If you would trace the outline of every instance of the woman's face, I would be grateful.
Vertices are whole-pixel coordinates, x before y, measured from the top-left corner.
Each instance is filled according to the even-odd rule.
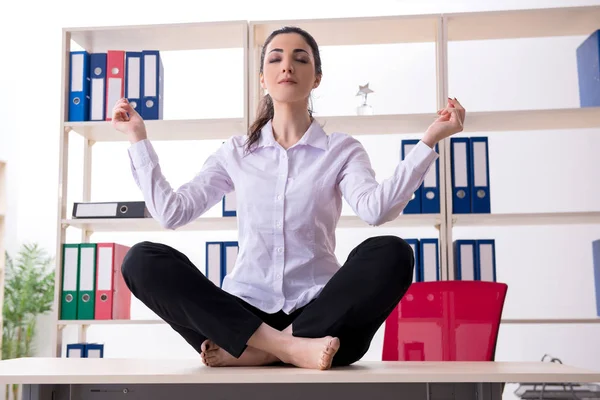
[[[305,102],[312,90],[318,86],[321,78],[316,76],[314,60],[311,48],[300,34],[293,33],[276,35],[265,50],[263,72],[260,77],[261,86],[268,91],[274,102]]]

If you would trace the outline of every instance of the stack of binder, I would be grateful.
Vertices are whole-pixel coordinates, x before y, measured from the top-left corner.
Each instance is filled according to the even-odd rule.
[[[489,281],[496,282],[496,274],[495,239],[481,239],[477,240],[467,239],[453,241],[454,254],[455,276],[455,280],[470,280]]]
[[[155,50],[129,51],[117,50],[109,50],[105,53],[90,53],[86,51],[70,51],[68,121],[110,121],[112,117],[112,110],[116,102],[123,97],[127,98],[134,109],[141,115],[144,120],[156,120],[163,119],[164,87],[164,70],[160,52]]]
[[[440,272],[439,249],[439,240],[436,238],[423,238],[419,239],[415,238],[404,239],[412,247],[415,259],[413,278],[413,282],[436,281],[441,280]]]
[[[430,168],[427,173],[423,182],[417,190],[403,211],[404,214],[435,214],[440,213],[439,168],[439,158]],[[401,141],[401,159],[403,160],[417,144],[420,140],[406,139]],[[438,152],[438,146],[437,144],[434,151]]]
[[[121,271],[121,264],[130,247],[115,243],[67,243],[63,245],[60,320],[109,320],[113,319],[124,320],[130,320],[131,292],[125,283]]]
[[[491,213],[490,191],[489,164],[488,137],[455,137],[451,139],[451,175],[453,214],[478,213]]]
[[[71,343],[67,345],[66,358],[104,358],[104,345],[97,343]]]
[[[239,250],[239,245],[237,241],[211,241],[206,243],[206,277],[217,286],[222,287],[222,283],[225,276],[233,271],[235,266]]]

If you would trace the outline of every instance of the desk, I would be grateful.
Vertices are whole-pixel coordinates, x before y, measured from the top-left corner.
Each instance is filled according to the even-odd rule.
[[[199,359],[167,360],[131,359],[23,358],[0,361],[0,384],[17,383],[24,384],[23,399],[30,400],[109,400],[126,399],[130,400],[223,399],[330,400],[345,399],[422,399],[501,400],[504,383],[539,382],[561,382],[584,383],[600,382],[600,373],[548,362],[360,362],[351,366],[324,371],[303,369],[290,366],[215,368],[205,367]]]

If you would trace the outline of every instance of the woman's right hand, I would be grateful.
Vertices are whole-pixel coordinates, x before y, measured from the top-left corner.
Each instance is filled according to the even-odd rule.
[[[119,131],[127,135],[128,139],[132,144],[147,138],[147,135],[144,122],[140,115],[131,105],[126,98],[122,98],[114,105],[112,116],[112,125]]]

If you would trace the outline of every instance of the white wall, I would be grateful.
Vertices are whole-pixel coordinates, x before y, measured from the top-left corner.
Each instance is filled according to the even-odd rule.
[[[164,2],[131,0],[126,4],[109,0],[99,8],[80,2],[61,0],[52,3],[40,2],[9,3],[9,12],[0,14],[0,46],[13,62],[0,62],[0,116],[5,122],[0,129],[0,158],[8,160],[8,187],[7,250],[13,254],[23,242],[36,241],[54,254],[56,233],[61,37],[61,27],[207,21],[212,20],[310,18],[482,10],[600,4],[600,1],[541,0],[492,2],[465,0],[458,2],[430,1],[411,2],[391,1],[343,3],[308,1],[302,6],[286,7],[275,1],[241,2],[235,7],[212,4],[210,9],[177,1]],[[510,284],[504,317],[594,317],[594,306],[590,241],[600,237],[599,226],[560,226],[550,227],[456,228],[455,238],[497,238],[498,279]],[[597,211],[600,198],[600,173],[594,158],[600,150],[599,130],[490,133],[492,212]],[[573,49],[584,37],[570,37],[557,39],[456,43],[450,45],[450,94],[460,99],[468,111],[579,106]],[[358,85],[369,81],[375,93],[369,97],[376,113],[433,111],[435,107],[434,44],[411,44],[368,48],[322,48],[324,80],[315,97],[316,114],[354,114]],[[164,53],[166,84],[165,118],[240,116],[242,103],[240,52],[216,52]],[[548,352],[571,364],[600,370],[600,325],[585,326],[502,326],[497,353],[498,360],[538,360]],[[167,326],[90,327],[88,340],[105,342],[106,357],[199,357],[194,351]],[[142,199],[130,175],[125,143],[99,143],[94,146],[92,200]],[[191,177],[221,141],[194,143],[155,143],[164,171],[174,188]],[[200,233],[94,234],[92,241],[105,240],[131,244],[141,240],[160,240],[183,251],[201,268],[204,257],[204,241],[235,238],[235,232]],[[379,179],[389,176],[398,160],[401,135],[360,137],[367,148]],[[350,250],[368,236],[389,233],[407,237],[436,236],[434,229],[391,229],[384,226],[380,229],[339,231],[337,255],[343,262]],[[68,208],[81,195],[81,137],[71,135]],[[46,356],[50,352],[46,332],[53,328],[46,318],[41,320],[37,354]],[[199,77],[191,86],[181,79],[184,60],[191,65],[184,72],[198,71]],[[382,335],[380,330],[366,359],[380,359]],[[153,316],[140,304],[134,300],[133,318],[149,318]],[[77,340],[75,329],[66,329],[64,342]],[[68,241],[79,241],[79,231],[69,232]],[[190,98],[189,93],[201,90],[204,94]],[[217,207],[206,216],[220,215]],[[512,398],[510,385],[504,397]],[[343,214],[352,214],[346,206]]]

